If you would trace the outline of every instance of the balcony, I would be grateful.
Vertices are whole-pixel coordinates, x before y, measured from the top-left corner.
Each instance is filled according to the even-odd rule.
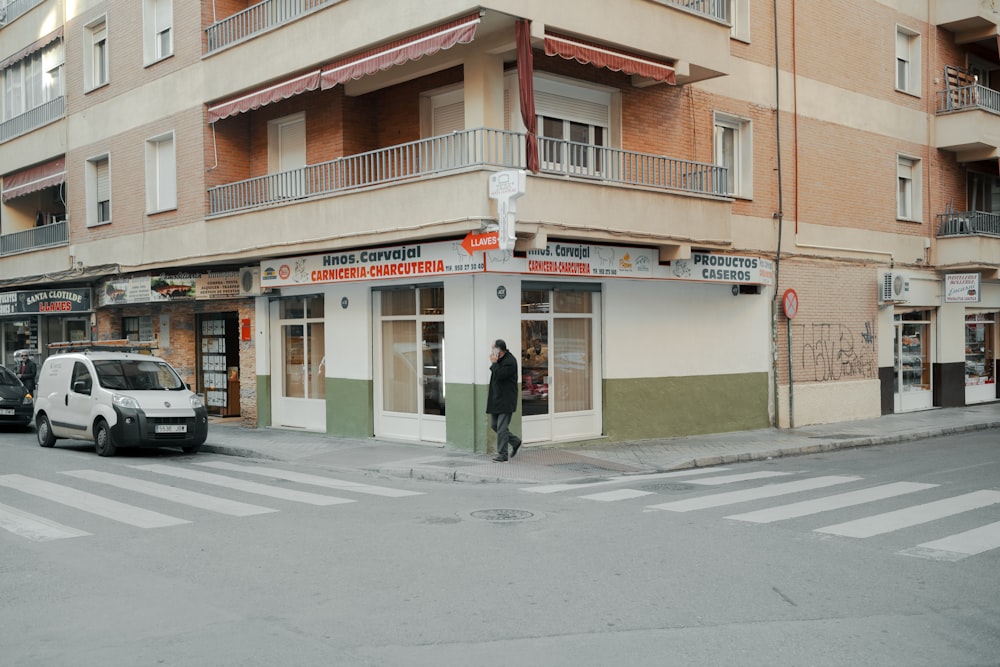
[[[46,225],[8,234],[0,235],[0,257],[20,254],[55,247],[68,245],[69,239],[68,221],[63,220]]]
[[[1000,158],[1000,92],[977,83],[972,83],[937,92],[936,147],[957,153],[957,157],[960,162],[995,159]]]
[[[214,216],[288,204],[299,200],[330,196],[381,185],[401,183],[434,176],[480,168],[526,169],[524,134],[502,130],[479,128],[388,147],[297,169],[221,185],[209,189],[209,215]],[[593,184],[619,185],[688,194],[725,198],[727,170],[720,166],[567,141],[539,138],[541,173],[559,175]]]
[[[995,273],[1000,266],[1000,214],[981,211],[964,211],[937,215],[938,233],[936,264],[939,268],[977,270]]]
[[[3,143],[41,127],[65,116],[65,98],[61,96],[54,99],[6,121],[0,123],[0,143]]]
[[[729,8],[730,0],[658,0],[663,4],[683,9],[709,18],[728,23],[729,21]]]
[[[34,7],[45,1],[43,0],[9,0],[6,2],[0,0],[0,27],[7,25],[26,13]]]
[[[998,34],[997,29],[999,16],[996,11],[995,4],[992,0],[948,0],[935,3],[934,24],[956,34],[955,40],[957,44],[967,44],[987,39],[995,40]]]
[[[207,52],[211,53],[290,22],[324,6],[334,4],[340,0],[264,0],[241,11],[217,21],[205,30],[206,36]]]

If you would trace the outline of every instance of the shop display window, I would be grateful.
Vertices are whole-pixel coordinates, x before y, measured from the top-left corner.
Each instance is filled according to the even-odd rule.
[[[966,316],[965,337],[965,382],[966,386],[994,383],[995,359],[995,325],[994,314],[975,314]]]

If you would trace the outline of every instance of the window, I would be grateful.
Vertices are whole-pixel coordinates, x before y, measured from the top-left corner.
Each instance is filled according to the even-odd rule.
[[[107,84],[109,80],[107,28],[106,18],[102,18],[85,26],[85,46],[84,61],[85,89],[90,90]]]
[[[910,221],[920,221],[922,217],[921,178],[921,167],[920,160],[911,157],[899,156],[897,160],[897,218]]]
[[[63,95],[62,87],[63,47],[60,39],[2,70],[3,107],[2,112],[3,120],[7,120],[31,110]]]
[[[148,341],[153,340],[153,321],[151,316],[141,316],[137,317],[123,317],[122,322],[122,333],[123,337],[130,341]]]
[[[544,170],[596,174],[603,173],[606,158],[600,149],[611,144],[610,138],[612,93],[602,89],[539,76],[535,80],[535,100],[538,119],[540,161]]]
[[[173,55],[172,30],[172,0],[143,0],[144,61],[148,65]]]
[[[151,139],[146,142],[146,208],[148,213],[152,213],[176,208],[177,204],[176,185],[176,164],[174,135],[172,133]]]
[[[900,91],[915,95],[920,95],[920,76],[921,72],[920,55],[920,35],[902,26],[896,26],[896,89]]]
[[[111,222],[110,194],[111,190],[110,177],[110,161],[109,156],[106,155],[88,160],[86,167],[87,207],[87,213],[86,220],[87,226],[95,226]]]
[[[749,28],[749,0],[728,0],[729,19],[731,26],[731,37],[743,41],[750,41]]]
[[[734,197],[753,198],[752,139],[751,124],[749,120],[724,114],[715,114],[714,147],[715,163],[727,169],[726,193]]]

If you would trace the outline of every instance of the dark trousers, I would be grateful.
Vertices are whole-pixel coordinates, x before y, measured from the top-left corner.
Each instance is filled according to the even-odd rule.
[[[499,414],[490,414],[490,426],[497,435],[497,454],[504,457],[508,456],[508,444],[512,447],[521,445],[521,440],[518,436],[511,432],[509,428],[512,415],[509,413],[501,413]]]

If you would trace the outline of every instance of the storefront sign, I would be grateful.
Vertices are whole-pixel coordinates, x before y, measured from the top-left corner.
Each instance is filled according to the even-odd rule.
[[[65,288],[61,289],[28,290],[0,293],[0,315],[35,314],[45,314],[50,315],[75,312],[89,312],[91,308],[91,292],[89,288]]]
[[[127,278],[110,279],[104,282],[98,292],[98,306],[196,300],[229,299],[239,297],[239,274],[235,271],[225,271],[196,274],[165,274],[134,276]]]
[[[487,271],[494,272],[578,277],[678,280],[717,283],[767,285],[773,284],[773,261],[759,257],[692,253],[691,259],[674,261],[666,265],[658,264],[658,250],[651,248],[635,248],[550,242],[545,249],[528,251],[525,257],[518,257],[509,251],[495,250],[469,256],[459,240],[416,245],[379,248],[265,261],[261,263],[261,284],[264,288],[389,279],[410,279]]]
[[[965,273],[963,274],[947,274],[945,277],[945,303],[976,302],[981,302],[981,274],[977,273]]]

